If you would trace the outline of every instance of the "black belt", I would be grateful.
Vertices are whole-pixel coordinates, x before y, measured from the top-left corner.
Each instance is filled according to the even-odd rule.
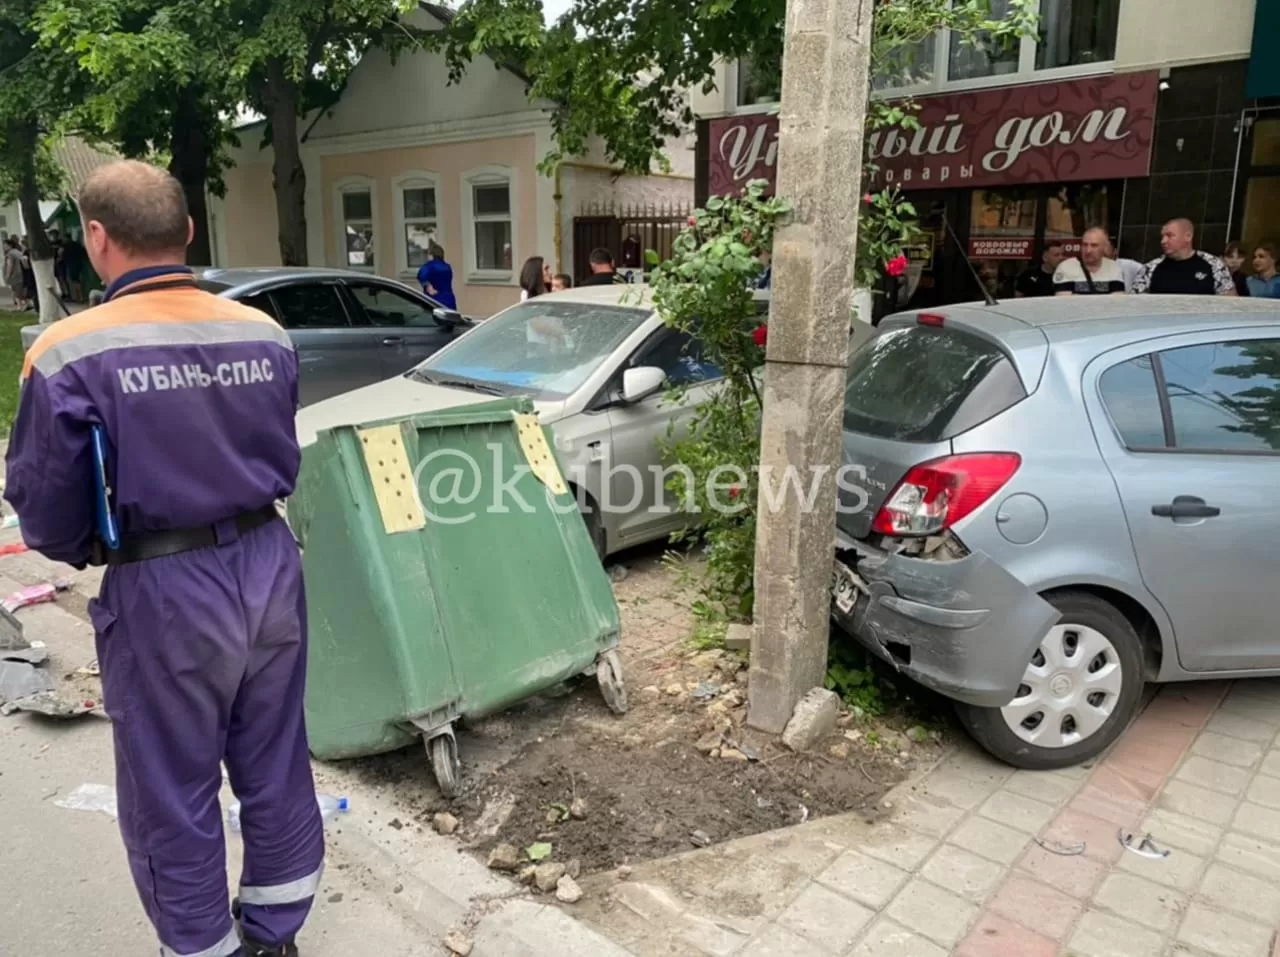
[[[138,562],[214,546],[221,542],[215,525],[196,528],[155,531],[138,534],[122,541],[119,549],[108,551],[100,540],[94,543],[102,560],[93,564],[119,565]],[[239,514],[233,520],[237,533],[244,535],[281,517],[273,504],[254,511]]]

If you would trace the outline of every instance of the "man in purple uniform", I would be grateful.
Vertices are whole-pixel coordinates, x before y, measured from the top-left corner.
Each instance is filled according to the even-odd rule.
[[[113,724],[119,821],[136,887],[160,940],[162,957],[290,957],[323,872],[323,835],[306,746],[303,710],[306,634],[300,559],[294,540],[272,505],[293,491],[301,456],[293,427],[297,400],[297,358],[287,334],[261,312],[201,292],[183,263],[192,228],[181,186],[171,175],[143,163],[121,162],[101,168],[84,184],[79,201],[88,255],[107,285],[104,304],[52,325],[26,355],[20,404],[8,451],[6,497],[20,516],[24,540],[46,556],[79,567],[105,558],[107,566],[100,597],[91,605],[108,714]],[[244,852],[236,926],[228,899],[219,793],[223,761],[240,802]],[[119,548],[103,552],[95,511],[94,425],[107,434],[107,477],[119,530]]]

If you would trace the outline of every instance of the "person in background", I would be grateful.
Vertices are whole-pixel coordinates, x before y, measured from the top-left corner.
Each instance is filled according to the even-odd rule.
[[[1086,230],[1082,237],[1080,255],[1065,259],[1054,274],[1053,281],[1055,295],[1091,295],[1124,294],[1126,285],[1117,263],[1105,254],[1111,249],[1109,238],[1103,229],[1095,227]]]
[[[1219,258],[1194,248],[1194,226],[1189,219],[1179,218],[1167,222],[1162,229],[1161,240],[1162,256],[1146,264],[1134,284],[1133,293],[1236,296],[1235,284],[1227,267]]]
[[[83,280],[85,267],[87,263],[87,253],[81,242],[73,235],[69,235],[63,242],[63,252],[71,300],[79,302],[84,301]]]
[[[1063,258],[1062,245],[1054,240],[1046,244],[1042,252],[1040,264],[1030,266],[1019,275],[1015,282],[1015,294],[1016,298],[1052,296],[1054,291],[1053,277]]]
[[[39,307],[38,293],[35,274],[31,259],[29,237],[22,243],[22,258],[21,262],[27,308],[36,311]]]
[[[27,309],[27,293],[22,264],[23,256],[19,240],[15,237],[10,237],[5,240],[4,267],[4,279],[9,288],[14,299],[16,310],[23,311]]]
[[[573,283],[571,277],[566,274],[556,274],[552,277],[551,292],[558,292],[567,290],[573,288]]]
[[[1126,293],[1132,293],[1134,283],[1144,267],[1141,263],[1129,258],[1117,256],[1115,246],[1108,236],[1106,256],[1115,260],[1123,279]]]
[[[550,268],[541,256],[534,256],[526,260],[521,270],[519,280],[522,301],[547,293],[551,284]]]
[[[764,269],[756,280],[756,289],[765,290],[771,289],[771,250],[763,249],[758,254],[758,258]]]
[[[578,283],[582,287],[609,285],[619,281],[615,269],[612,255],[607,249],[597,248],[592,250],[589,256],[590,275]]]
[[[54,276],[59,296],[65,300],[69,297],[69,291],[64,244],[60,234],[54,230],[49,232],[49,240],[54,253]]]
[[[1243,269],[1246,256],[1239,242],[1229,242],[1226,247],[1222,259],[1230,273],[1238,296],[1249,296],[1250,292]]]
[[[1275,245],[1269,242],[1259,244],[1255,249],[1253,256],[1254,275],[1246,277],[1250,296],[1262,298],[1280,298],[1280,277],[1277,273],[1277,250]]]
[[[425,294],[432,298],[441,305],[451,310],[457,310],[456,297],[452,287],[453,277],[452,269],[445,260],[445,252],[439,244],[431,242],[428,247],[428,258],[418,270],[417,279]]]

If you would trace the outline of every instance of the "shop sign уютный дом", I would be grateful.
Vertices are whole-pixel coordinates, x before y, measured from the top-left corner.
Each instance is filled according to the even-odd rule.
[[[1152,71],[943,94],[917,98],[919,130],[887,129],[867,134],[867,158],[879,167],[873,184],[911,189],[931,189],[994,186],[1013,183],[1049,183],[1146,177],[1149,173],[1159,73]],[[776,114],[744,114],[713,119],[707,125],[709,140],[707,180],[709,195],[734,194],[753,178],[774,181],[776,173],[778,118]]]

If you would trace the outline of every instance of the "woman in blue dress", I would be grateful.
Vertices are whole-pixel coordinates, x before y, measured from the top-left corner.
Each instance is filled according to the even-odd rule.
[[[456,311],[457,307],[455,294],[452,288],[453,274],[451,267],[444,259],[445,253],[441,246],[433,242],[428,249],[428,260],[418,269],[417,278],[425,293],[446,308]]]

